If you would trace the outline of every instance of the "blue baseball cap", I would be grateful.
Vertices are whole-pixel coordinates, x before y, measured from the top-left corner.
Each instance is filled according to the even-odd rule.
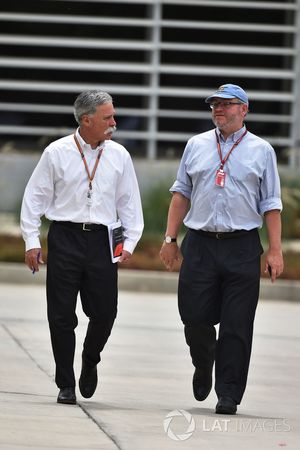
[[[212,99],[216,97],[220,98],[224,98],[228,99],[233,98],[237,98],[243,102],[243,103],[247,104],[249,103],[247,94],[246,93],[240,86],[232,84],[224,84],[219,87],[214,93],[205,99],[205,103],[210,103]]]

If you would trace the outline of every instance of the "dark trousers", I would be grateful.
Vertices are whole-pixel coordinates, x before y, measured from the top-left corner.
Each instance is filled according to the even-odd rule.
[[[78,320],[75,312],[78,292],[80,295],[83,311],[90,318],[83,347],[82,358],[93,367],[100,361],[100,353],[103,349],[110,334],[117,312],[117,265],[111,262],[107,231],[106,227],[96,231],[84,231],[70,228],[55,221],[50,227],[48,235],[47,284],[47,308],[52,347],[56,366],[55,380],[58,387],[75,386],[75,379],[73,367],[75,348],[75,330]]]
[[[228,239],[218,239],[200,234],[193,230],[189,230],[182,244],[183,261],[179,277],[178,300],[180,316],[185,326],[185,333],[186,341],[189,346],[193,364],[196,368],[211,367],[215,361],[215,389],[218,397],[223,396],[230,396],[239,404],[242,398],[246,385],[252,345],[253,325],[259,293],[260,271],[260,257],[263,251],[257,230],[253,230],[240,236]],[[218,340],[216,340],[215,324],[220,324],[219,329]]]

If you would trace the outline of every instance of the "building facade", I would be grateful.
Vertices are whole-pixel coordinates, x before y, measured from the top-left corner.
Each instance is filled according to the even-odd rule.
[[[102,88],[113,96],[117,113],[118,131],[116,139],[125,144],[133,156],[151,158],[180,158],[187,138],[212,127],[210,110],[203,99],[221,84],[229,82],[242,85],[249,94],[250,112],[247,118],[248,129],[266,139],[275,147],[279,161],[294,167],[300,164],[300,53],[299,0],[278,1],[196,0],[69,0],[28,0],[23,2],[7,2],[0,7],[0,140],[3,145],[8,142],[20,149],[42,149],[50,141],[74,130],[76,125],[72,112],[72,105],[77,94],[85,89]]]

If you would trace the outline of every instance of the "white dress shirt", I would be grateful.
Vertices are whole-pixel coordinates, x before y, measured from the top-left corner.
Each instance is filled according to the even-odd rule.
[[[25,243],[26,251],[33,248],[40,248],[39,231],[42,215],[52,221],[69,221],[79,223],[91,223],[108,225],[120,219],[124,228],[124,250],[132,253],[143,231],[143,216],[139,189],[132,161],[128,151],[121,145],[111,140],[103,141],[98,148],[94,149],[84,141],[77,130],[76,134],[86,159],[91,174],[100,148],[104,147],[92,185],[92,205],[87,204],[87,195],[89,184],[87,173],[73,135],[66,136],[51,143],[44,151],[26,187],[21,208],[21,230]]]

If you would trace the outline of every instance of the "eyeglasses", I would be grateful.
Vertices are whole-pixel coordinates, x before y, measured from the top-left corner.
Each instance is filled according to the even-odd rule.
[[[212,103],[209,105],[212,110],[220,107],[225,109],[229,109],[232,105],[240,105],[243,103],[241,102],[234,102],[226,101],[224,102],[216,102]]]

